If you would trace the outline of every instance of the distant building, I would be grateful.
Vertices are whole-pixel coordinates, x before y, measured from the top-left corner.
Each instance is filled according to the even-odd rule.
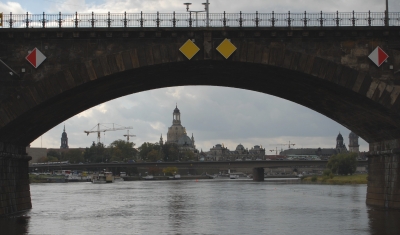
[[[195,145],[195,141],[193,136],[193,132],[191,138],[188,136],[187,137],[186,128],[181,125],[181,117],[179,109],[178,110],[177,105],[173,112],[173,119],[172,126],[168,128],[167,139],[166,144],[177,144],[180,152],[189,151],[193,152],[194,153],[198,153],[198,152]],[[161,134],[160,141],[161,146],[163,143],[162,135]]]
[[[352,131],[349,135],[349,152],[352,152],[359,153],[359,147],[358,140],[359,136],[357,135],[353,132]]]
[[[292,149],[288,149],[280,152],[280,155],[286,156],[289,159],[306,159],[304,158],[311,159],[328,159],[330,156],[335,155],[339,153],[343,153],[348,152],[346,146],[343,141],[343,136],[339,133],[336,139],[336,147],[334,148],[312,148]]]
[[[342,135],[340,133],[340,131],[336,139],[337,144],[336,145],[336,149],[338,153],[343,153],[348,152],[346,146],[343,141],[344,140]]]
[[[65,131],[65,126],[64,124],[64,128],[61,139],[61,144],[60,149],[67,149],[69,148],[68,144],[68,140],[67,133]]]
[[[244,148],[245,147],[241,144],[238,145],[235,150],[232,151],[220,144],[217,144],[211,148],[209,152],[206,153],[206,155],[205,160],[224,161],[247,160],[265,160],[265,148],[263,148],[258,145],[256,145],[249,150]]]

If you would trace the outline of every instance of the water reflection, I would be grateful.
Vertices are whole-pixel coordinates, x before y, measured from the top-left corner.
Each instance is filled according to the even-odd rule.
[[[69,234],[315,234],[334,235],[339,234],[360,235],[369,234],[400,235],[400,211],[366,207],[365,203],[366,185],[350,185],[340,186],[299,184],[279,182],[255,182],[249,181],[211,180],[207,181],[128,182],[103,185],[97,185],[81,183],[72,184],[45,184],[31,185],[32,202],[34,206],[32,210],[19,217],[0,219],[0,234],[65,234],[67,230]]]
[[[10,218],[0,218],[0,228],[1,234],[14,234],[12,235],[26,234],[28,233],[29,223],[30,217],[28,216],[20,215],[22,216],[17,216]]]
[[[385,210],[380,208],[370,207],[368,209],[368,213],[370,232],[371,235],[399,235],[400,233],[400,210]]]

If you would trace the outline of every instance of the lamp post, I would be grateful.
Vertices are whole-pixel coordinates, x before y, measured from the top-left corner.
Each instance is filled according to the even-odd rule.
[[[206,27],[209,27],[209,0],[206,0],[206,3],[202,3],[205,7],[203,11],[193,11],[189,10],[189,6],[193,3],[182,3],[187,6],[186,7],[187,12],[194,12],[196,16],[196,27],[198,27],[198,13],[201,12],[206,12]]]
[[[389,26],[389,19],[388,4],[388,0],[386,0],[386,4],[385,17],[385,26]]]

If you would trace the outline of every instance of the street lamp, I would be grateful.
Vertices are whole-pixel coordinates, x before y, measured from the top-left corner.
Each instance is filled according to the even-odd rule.
[[[198,27],[198,20],[197,13],[200,12],[206,12],[206,27],[209,27],[209,0],[206,0],[206,3],[203,3],[201,4],[205,6],[204,10],[205,9],[204,11],[193,11],[189,10],[189,6],[193,3],[182,3],[187,6],[186,7],[187,12],[194,12],[196,15],[196,27]]]
[[[385,17],[385,26],[389,26],[389,19],[388,4],[388,0],[386,0],[386,4]]]

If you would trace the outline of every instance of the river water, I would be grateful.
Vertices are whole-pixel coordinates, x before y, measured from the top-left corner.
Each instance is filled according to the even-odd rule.
[[[111,184],[75,183],[31,184],[31,193],[33,209],[16,218],[0,219],[0,234],[210,234],[297,234],[301,235],[316,234],[354,234],[400,234],[400,211],[388,211],[366,207],[366,185],[324,185],[300,184],[295,181],[282,181],[274,180],[262,182],[254,182],[250,180],[215,180],[141,181],[120,182]]]

